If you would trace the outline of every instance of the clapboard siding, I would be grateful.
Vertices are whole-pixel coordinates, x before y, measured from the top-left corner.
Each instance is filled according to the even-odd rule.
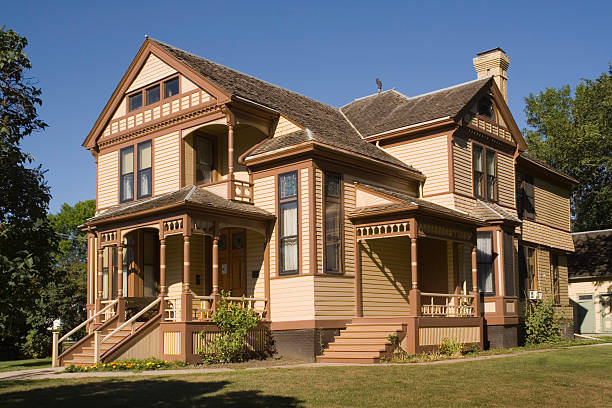
[[[286,278],[271,279],[270,286],[271,293],[270,297],[271,313],[274,321],[285,321],[308,320],[314,319],[314,275],[305,275]]]
[[[388,152],[400,160],[414,167],[423,172],[427,179],[424,185],[424,196],[432,194],[441,193],[449,191],[448,150],[448,145],[447,134],[415,141],[409,141],[397,145],[382,147]]]
[[[355,207],[360,208],[392,204],[395,202],[379,194],[375,194],[362,188],[357,188],[355,192]]]
[[[473,195],[472,165],[471,140],[468,140],[455,136],[452,146],[453,152],[454,190],[458,193],[468,195]]]
[[[153,191],[154,195],[159,195],[176,190],[180,187],[179,149],[180,145],[179,131],[162,136],[156,137],[153,141]]]
[[[273,137],[277,137],[282,136],[301,130],[302,128],[292,122],[285,117],[281,115],[279,118]]]
[[[209,295],[209,293],[204,293],[205,283],[205,248],[205,237],[200,234],[193,234],[190,240],[190,289],[197,295]],[[197,282],[196,275],[200,275],[199,284]]]
[[[362,241],[363,245],[361,253],[363,317],[409,316],[408,293],[410,289],[410,253],[405,249],[410,247],[409,238],[405,237],[387,238]]]
[[[276,214],[276,179],[274,175],[266,177],[254,179],[254,184],[253,191],[254,205],[267,211],[272,214]],[[274,228],[270,238],[269,248],[270,270],[271,276],[276,276],[276,228]]]
[[[356,208],[356,191],[354,184],[345,180],[343,186],[343,190],[344,198],[343,202],[344,242],[344,273],[350,276],[354,276],[355,272],[355,232],[353,224],[348,218],[348,213]]]
[[[561,229],[570,231],[570,192],[566,189],[553,185],[539,178],[534,178],[534,194],[536,221]]]
[[[349,319],[354,316],[354,283],[353,279],[325,276],[320,275],[314,277],[315,318],[328,319],[340,319],[344,318]]]
[[[516,208],[515,191],[515,173],[514,160],[511,156],[498,152],[497,155],[498,177],[498,204],[507,207]]]
[[[310,199],[309,194],[310,191],[309,186],[308,169],[300,169],[300,186],[299,190],[300,202],[300,211],[301,233],[300,242],[301,244],[300,251],[302,262],[302,273],[306,273],[310,272],[310,207],[309,203]]]
[[[100,210],[118,204],[119,196],[119,150],[104,154],[98,155],[97,173],[97,208]]]
[[[323,213],[323,174],[321,170],[315,168],[315,209],[316,213],[315,220],[316,226],[317,254],[323,254],[323,240],[324,228],[323,224],[324,220]],[[317,258],[317,271],[323,274],[324,262],[323,256]]]
[[[264,269],[264,250],[265,245],[264,236],[257,232],[249,229],[246,229],[246,263],[247,285],[247,296],[251,296],[259,298],[263,298],[265,294],[264,287],[265,272]],[[259,271],[258,277],[254,278],[252,271]]]
[[[182,235],[180,234],[166,236],[166,282],[168,287],[178,283],[178,284],[182,283],[183,273],[183,257],[184,251]]]
[[[537,268],[538,290],[542,291],[544,296],[547,297],[551,296],[551,276],[550,259],[550,255],[549,251],[542,249],[537,249],[536,254]]]
[[[151,54],[134,80],[126,92],[127,93],[157,81],[170,75],[177,72],[177,71],[165,63],[155,55]]]
[[[525,241],[536,244],[544,245],[550,247],[572,252],[574,251],[574,245],[570,232],[561,231],[536,222],[524,219],[522,223],[522,233],[521,238]]]

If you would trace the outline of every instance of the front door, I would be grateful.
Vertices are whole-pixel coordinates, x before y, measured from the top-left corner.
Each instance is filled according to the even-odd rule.
[[[595,333],[595,318],[594,303],[593,294],[579,294],[578,297],[577,326],[578,324],[581,333]]]
[[[226,292],[230,292],[232,297],[240,297],[246,295],[246,230],[237,228],[229,228],[223,230],[220,235],[219,246],[219,261],[220,289]]]

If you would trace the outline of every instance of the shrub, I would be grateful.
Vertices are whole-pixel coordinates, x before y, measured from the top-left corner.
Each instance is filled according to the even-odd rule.
[[[82,366],[76,366],[72,365],[65,368],[65,372],[83,372],[106,371],[122,371],[129,370],[133,371],[154,370],[165,369],[173,367],[177,367],[186,365],[182,362],[169,362],[166,360],[162,360],[154,358],[149,358],[140,360],[136,359],[122,360],[106,363],[97,363],[92,365]]]
[[[213,321],[217,326],[221,333],[217,335],[213,341],[208,344],[204,344],[198,351],[205,363],[209,364],[239,362],[244,360],[247,355],[246,344],[246,338],[250,329],[256,326],[258,319],[256,313],[252,310],[235,303],[230,302],[226,299],[228,295],[226,292],[222,292],[221,301],[213,317]],[[204,331],[199,334],[204,341],[205,339],[205,333]]]
[[[463,345],[458,342],[453,338],[443,338],[440,345],[439,349],[439,353],[444,355],[451,356],[456,356],[461,355],[463,349]]]
[[[535,301],[527,305],[525,325],[526,340],[527,344],[535,344],[555,342],[560,340],[560,328],[554,317],[554,309],[552,300]]]

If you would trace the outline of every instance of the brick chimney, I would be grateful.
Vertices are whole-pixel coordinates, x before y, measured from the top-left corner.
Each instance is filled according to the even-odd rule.
[[[473,63],[476,70],[478,79],[493,76],[496,84],[507,102],[507,81],[508,83],[507,72],[510,61],[506,53],[500,48],[495,48],[477,54],[476,58],[473,59]]]

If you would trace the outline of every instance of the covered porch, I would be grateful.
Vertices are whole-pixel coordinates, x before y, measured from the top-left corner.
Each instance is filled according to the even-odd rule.
[[[483,345],[483,324],[481,299],[477,283],[476,230],[482,223],[478,220],[461,213],[422,200],[411,198],[411,202],[358,209],[349,215],[355,229],[357,269],[355,279],[355,317],[351,323],[358,324],[389,322],[403,324],[402,348],[411,353],[425,352],[437,348],[444,338],[452,338],[461,343]]]

